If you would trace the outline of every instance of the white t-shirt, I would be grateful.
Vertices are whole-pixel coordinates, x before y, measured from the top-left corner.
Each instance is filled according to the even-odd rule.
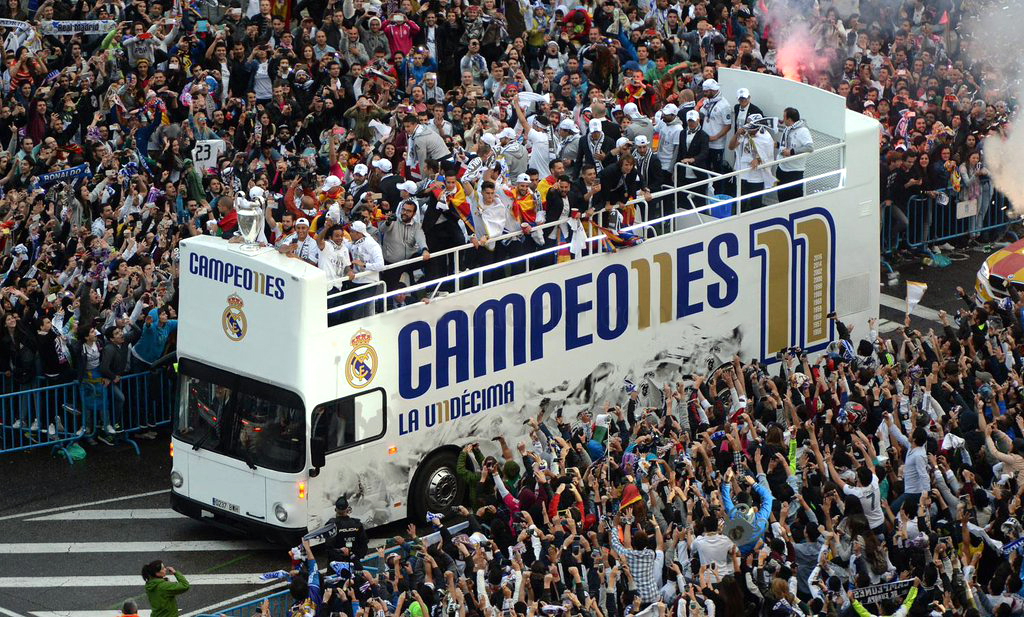
[[[728,132],[719,139],[714,139],[714,135],[718,134],[724,127],[731,126],[732,122],[732,108],[728,101],[722,96],[718,101],[714,102],[709,101],[704,104],[701,109],[701,115],[704,117],[703,126],[704,131],[712,138],[708,144],[711,149],[723,150],[727,143]]]
[[[542,175],[548,170],[551,159],[548,136],[546,132],[542,132],[535,129],[531,129],[527,137],[530,150],[529,167],[538,170]]]
[[[865,487],[845,485],[844,490],[845,494],[857,497],[861,503],[870,527],[874,529],[880,526],[884,523],[884,515],[880,505],[880,491],[877,477],[873,476],[870,486]]]
[[[710,535],[704,534],[695,538],[693,542],[693,548],[699,556],[701,564],[714,567],[719,577],[723,577],[727,574],[733,574],[733,564],[728,552],[736,545],[725,535],[715,533]]]
[[[324,271],[329,285],[336,287],[341,287],[341,282],[337,280],[345,276],[345,272],[351,265],[351,261],[348,248],[344,244],[337,246],[332,242],[328,240],[325,244],[319,255],[318,267]]]

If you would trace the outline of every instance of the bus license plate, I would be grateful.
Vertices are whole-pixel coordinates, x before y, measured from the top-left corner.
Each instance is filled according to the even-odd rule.
[[[220,500],[214,497],[212,501],[214,507],[220,508],[228,511],[234,513],[239,513],[240,511],[239,506]]]

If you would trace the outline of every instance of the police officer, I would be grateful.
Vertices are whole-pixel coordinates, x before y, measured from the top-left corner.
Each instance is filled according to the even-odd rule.
[[[352,563],[355,569],[367,553],[368,547],[368,538],[362,522],[350,516],[351,510],[346,496],[342,495],[335,501],[335,517],[333,521],[336,527],[337,533],[326,541],[328,556],[331,561],[343,561]]]

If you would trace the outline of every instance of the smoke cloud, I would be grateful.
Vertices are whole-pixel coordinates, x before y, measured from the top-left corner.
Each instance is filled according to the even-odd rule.
[[[977,13],[962,26],[965,50],[973,62],[982,64],[984,91],[978,94],[989,103],[997,101],[1024,100],[1024,56],[1020,51],[1019,24],[1024,22],[1024,4],[1016,0],[990,0],[977,8]],[[1001,135],[989,135],[983,142],[986,165],[989,169],[994,186],[1009,199],[1018,215],[1024,214],[1024,151],[1024,128],[1019,107]]]
[[[810,15],[810,6],[799,6],[799,0],[762,0],[757,5],[760,17],[772,32],[771,36],[776,42],[776,55],[775,64],[778,72],[785,77],[796,81],[813,82],[819,74],[828,71],[831,62],[835,56],[834,50],[826,49],[816,49],[816,38],[807,19]]]

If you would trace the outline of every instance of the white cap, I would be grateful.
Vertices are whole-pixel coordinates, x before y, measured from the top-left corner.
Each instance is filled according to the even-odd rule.
[[[703,81],[702,86],[703,91],[719,91],[720,87],[717,81],[713,79],[708,79]]]
[[[526,173],[520,173],[516,179],[516,183],[525,183],[530,184],[531,180],[530,176]]]
[[[746,88],[739,88],[737,91],[737,99],[750,98],[750,91]]]
[[[624,146],[631,145],[632,142],[628,138],[623,136],[623,137],[618,138],[616,142],[615,147],[620,149]]]
[[[756,113],[751,113],[746,120],[746,124],[749,125],[763,119],[762,114]]]
[[[628,117],[632,119],[638,118],[642,115],[639,111],[638,106],[634,103],[627,103],[623,109],[624,114]]]
[[[358,220],[351,223],[349,229],[352,232],[356,232],[365,235],[367,232],[367,228],[364,222]]]
[[[506,127],[499,132],[498,137],[500,139],[516,139],[516,132],[512,128]]]
[[[296,222],[295,220],[294,226],[297,227],[301,225],[308,227],[310,226],[309,220],[303,217],[304,218],[299,218]]]
[[[661,111],[663,116],[668,115],[673,116],[678,114],[678,108],[675,104],[669,103],[663,107]]]
[[[692,109],[687,112],[685,117],[686,121],[695,121],[700,122],[700,115],[698,111]]]
[[[564,119],[559,123],[558,128],[559,130],[572,131],[576,131],[576,126],[571,119]]]
[[[353,174],[356,175],[366,176],[368,172],[368,167],[364,164],[361,163],[354,166],[353,170]]]
[[[342,182],[338,177],[332,174],[327,176],[320,190],[323,192],[327,192],[331,190],[341,186]]]
[[[498,140],[496,136],[492,133],[485,133],[481,136],[480,140],[484,143],[493,148],[498,145]]]
[[[382,158],[373,162],[372,165],[376,168],[384,172],[390,172],[392,169],[392,165],[389,159]]]
[[[649,139],[644,135],[637,135],[634,139],[634,145],[639,146],[645,146],[649,145]]]
[[[415,194],[417,187],[416,183],[412,181],[406,181],[397,185],[398,190],[406,192],[410,194]]]
[[[600,119],[590,119],[588,126],[588,133],[603,133],[602,123]]]

